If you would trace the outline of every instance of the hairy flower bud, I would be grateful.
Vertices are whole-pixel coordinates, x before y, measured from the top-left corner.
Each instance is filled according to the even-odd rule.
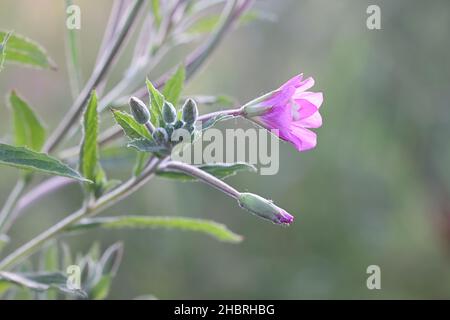
[[[192,99],[188,98],[190,99],[187,99],[182,108],[182,119],[188,126],[192,126],[196,121],[198,116],[198,110],[196,102]]]
[[[141,124],[146,124],[150,119],[150,113],[147,107],[144,102],[143,102],[139,99],[135,97],[130,97],[129,102],[129,103],[131,110],[133,116],[136,121]]]
[[[272,201],[265,199],[257,195],[250,193],[241,193],[238,199],[239,205],[243,208],[260,217],[264,219],[269,220],[276,224],[286,224],[288,225],[292,223],[295,218],[284,210],[275,205]]]
[[[165,129],[163,128],[157,128],[153,133],[152,135],[155,142],[159,145],[163,145],[167,143],[169,138],[167,133]]]
[[[177,112],[174,106],[169,102],[165,101],[163,107],[162,112],[165,123],[169,124],[173,124],[177,119]]]

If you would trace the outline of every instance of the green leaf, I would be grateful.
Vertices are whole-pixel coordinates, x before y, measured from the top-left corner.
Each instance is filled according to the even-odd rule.
[[[186,33],[193,35],[200,35],[212,32],[218,24],[220,20],[220,14],[214,14],[208,15],[200,18],[187,29]],[[256,11],[248,11],[241,16],[239,20],[239,26],[243,26],[252,22],[256,20],[272,20],[275,18],[267,13]]]
[[[198,166],[198,168],[220,179],[224,179],[228,177],[232,176],[242,171],[256,172],[256,168],[252,165],[247,163],[241,162],[236,163],[229,163],[207,164]],[[196,181],[197,179],[191,176],[179,171],[164,169],[166,170],[158,171],[157,174],[158,176],[171,179],[175,179],[183,181]]]
[[[152,10],[155,21],[156,26],[159,27],[161,23],[161,21],[160,4],[159,0],[151,0],[151,2]]]
[[[148,139],[152,139],[151,135],[145,126],[140,124],[135,120],[133,116],[125,112],[114,109],[111,109],[114,118],[118,125],[122,128],[124,132],[131,140],[138,139],[146,138]]]
[[[56,69],[56,65],[48,56],[45,50],[41,46],[27,38],[18,34],[14,34],[10,36],[5,50],[4,57],[6,62],[11,62],[18,63],[22,65],[44,69]],[[4,43],[3,42],[6,37],[7,39],[9,33],[0,30],[0,42]]]
[[[158,145],[153,141],[146,139],[136,139],[131,141],[130,141],[127,146],[130,147],[134,148],[139,151],[144,152],[149,152],[154,153],[165,152],[169,151],[165,147]]]
[[[154,127],[159,127],[160,120],[162,120],[162,110],[164,103],[165,98],[164,97],[153,85],[147,78],[146,83],[149,94],[149,101],[151,117],[151,122],[156,126]]]
[[[171,103],[175,106],[177,105],[183,88],[183,86],[185,79],[185,69],[183,65],[180,65],[177,70],[173,75],[166,83],[163,90],[163,94],[166,100]]]
[[[242,237],[229,230],[225,225],[217,223],[213,221],[198,219],[175,217],[138,216],[120,216],[116,217],[107,217],[86,219],[74,226],[70,227],[67,231],[77,231],[86,229],[99,227],[109,229],[121,229],[125,228],[152,229],[157,228],[176,229],[194,231],[204,233],[222,241],[236,243],[242,241]]]
[[[90,291],[89,294],[89,298],[95,300],[105,300],[108,295],[110,291],[112,279],[113,278],[109,275],[102,275],[100,279],[93,287]]]
[[[35,151],[40,151],[45,141],[46,135],[46,131],[40,120],[24,99],[19,96],[15,91],[12,91],[9,96],[9,103],[13,113],[15,144],[18,146],[25,146]]]
[[[205,16],[199,19],[193,24],[188,28],[186,32],[189,34],[197,35],[200,34],[208,33],[214,30],[220,20],[220,15],[214,14],[215,15],[211,15]]]
[[[86,293],[81,290],[72,290],[67,287],[67,277],[63,273],[59,272],[47,272],[25,273],[15,273],[3,271],[0,271],[0,282],[7,282],[22,286],[36,291],[45,291],[54,288],[59,290],[62,292],[82,297],[86,297]]]
[[[79,93],[82,83],[81,69],[80,65],[79,52],[79,41],[78,36],[77,29],[73,28],[66,28],[66,55],[67,65],[72,95],[75,99]],[[65,0],[66,8],[73,5],[73,0]]]
[[[3,164],[21,169],[28,169],[53,175],[62,176],[75,179],[84,182],[93,182],[83,177],[76,171],[63,163],[57,159],[50,156],[44,153],[39,153],[23,147],[17,147],[0,143],[0,164]]]
[[[122,260],[124,250],[122,242],[117,242],[108,248],[103,254],[99,262],[101,266],[103,275],[109,275],[113,277],[115,276],[118,270]]]
[[[6,54],[6,46],[9,39],[12,34],[12,31],[9,31],[4,37],[2,42],[0,44],[0,71],[2,71],[5,58]]]
[[[94,181],[94,185],[87,186],[90,190],[95,192],[97,197],[99,196],[98,191],[106,181],[106,178],[104,172],[101,167],[99,161],[99,155],[97,139],[98,135],[98,123],[97,100],[97,96],[95,91],[92,91],[83,117],[83,136],[80,149],[79,168],[81,174],[89,180]]]

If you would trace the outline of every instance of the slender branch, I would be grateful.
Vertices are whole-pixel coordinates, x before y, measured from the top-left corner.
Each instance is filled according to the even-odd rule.
[[[238,199],[240,194],[237,190],[221,180],[202,170],[190,165],[181,162],[175,161],[169,161],[164,166],[164,168],[170,169],[178,171],[183,172],[193,177],[198,179],[207,184],[225,193],[234,199]]]
[[[119,27],[120,31],[114,40],[110,48],[108,48],[87,83],[74,103],[53,133],[49,138],[43,148],[44,152],[49,152],[53,151],[66,135],[71,127],[77,124],[77,120],[81,113],[88,99],[91,92],[101,81],[108,71],[115,56],[118,52],[136,17],[140,8],[143,4],[143,0],[137,0],[128,12],[127,17],[123,22],[123,26]]]
[[[223,10],[222,21],[217,28],[206,41],[203,45],[199,47],[195,50],[187,57],[185,65],[186,67],[186,81],[190,79],[201,66],[205,63],[206,59],[217,47],[223,39],[228,30],[244,11],[240,6],[238,10],[234,11],[237,1],[235,0],[228,0],[227,7]],[[162,87],[174,71],[173,69],[167,72],[157,80],[155,86],[158,88]],[[148,93],[146,87],[142,87],[132,95],[142,98]],[[120,101],[124,99],[119,99]]]
[[[152,178],[162,159],[153,159],[139,177],[135,177],[130,179],[117,188],[90,204],[84,206],[77,211],[71,214],[37,236],[14,251],[0,262],[0,270],[5,270],[14,266],[33,253],[49,240],[61,233],[68,227],[78,222],[82,219],[88,216],[93,216],[115,204],[136,191]]]
[[[4,225],[5,223],[8,219],[27,184],[27,183],[23,177],[21,177],[17,182],[13,189],[9,195],[0,213],[0,234],[5,231],[4,230]]]
[[[5,230],[9,230],[14,221],[21,216],[21,212],[34,202],[38,201],[45,196],[50,193],[68,185],[77,182],[74,180],[61,177],[53,177],[41,183],[20,198],[15,209],[11,215],[10,220],[5,226]],[[99,145],[103,146],[117,139],[122,136],[122,128],[115,126],[109,129],[104,136],[100,138]],[[232,109],[214,112],[202,115],[198,119],[198,121],[206,121],[214,117],[222,114],[226,114],[235,116],[239,116],[240,112],[241,112],[239,108]],[[74,147],[60,152],[60,157],[64,159],[70,158],[76,156],[79,151],[79,147]]]

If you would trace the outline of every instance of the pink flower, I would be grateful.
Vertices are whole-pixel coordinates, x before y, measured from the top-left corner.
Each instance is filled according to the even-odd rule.
[[[303,80],[303,75],[301,74],[289,80],[278,89],[252,101],[243,106],[242,111],[244,116],[264,127],[269,130],[273,130],[280,138],[293,144],[299,152],[309,150],[315,147],[317,143],[317,138],[316,133],[308,129],[315,128],[319,128],[322,124],[322,118],[319,112],[319,109],[323,101],[323,96],[322,92],[317,92],[305,91],[314,86],[314,79],[311,77]]]

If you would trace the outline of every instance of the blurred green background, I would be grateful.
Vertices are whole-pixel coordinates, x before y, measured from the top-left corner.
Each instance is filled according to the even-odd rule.
[[[235,202],[218,192],[198,183],[177,183],[158,178],[126,200],[107,211],[107,215],[124,214],[177,215],[212,219],[226,224],[232,230],[245,236],[245,240],[237,245],[221,243],[201,234],[161,230],[125,231],[95,231],[67,239],[74,251],[86,252],[95,240],[105,247],[119,240],[125,243],[125,256],[109,298],[131,298],[144,294],[152,294],[161,299],[238,299],[369,298],[450,298],[450,53],[450,3],[445,0],[426,1],[284,0],[280,1],[257,1],[255,6],[275,16],[275,21],[257,21],[231,33],[210,60],[187,86],[185,94],[228,94],[243,102],[275,88],[295,74],[303,72],[316,78],[315,91],[324,91],[325,101],[321,110],[324,126],[317,130],[319,139],[317,148],[310,152],[299,154],[289,144],[282,144],[279,175],[262,177],[248,172],[231,178],[227,181],[241,190],[248,190],[269,198],[296,216],[296,222],[288,228],[276,226],[256,218],[239,209]],[[8,65],[0,75],[0,92],[3,96],[13,87],[28,99],[51,129],[72,103],[64,59],[64,2],[55,0],[2,0],[0,6],[0,29],[12,29],[41,43],[60,67],[57,72],[32,70]],[[77,208],[81,195],[77,186],[56,193],[30,208],[12,230],[12,249]],[[112,1],[76,1],[83,11],[81,33],[83,74],[88,75],[93,65]],[[17,176],[17,171],[1,166],[0,201],[4,201]],[[366,286],[366,267],[374,264],[381,267],[381,290],[368,290]],[[380,4],[382,29],[371,31],[366,26],[368,4]],[[7,136],[11,126],[9,111],[2,101],[0,108],[0,137]],[[128,168],[116,165],[109,175],[123,176]],[[126,53],[111,79],[118,80],[127,57]]]

